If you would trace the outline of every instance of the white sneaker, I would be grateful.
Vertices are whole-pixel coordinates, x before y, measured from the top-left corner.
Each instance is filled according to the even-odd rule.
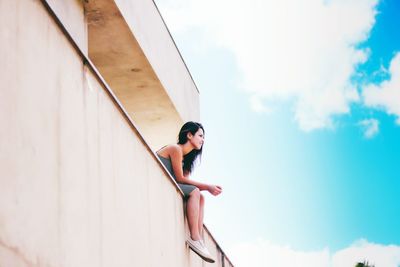
[[[204,260],[211,263],[214,263],[215,261],[210,254],[208,250],[203,244],[201,240],[193,240],[189,237],[188,236],[187,242],[190,248]]]

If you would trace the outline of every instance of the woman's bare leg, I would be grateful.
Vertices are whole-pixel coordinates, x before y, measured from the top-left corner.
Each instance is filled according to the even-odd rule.
[[[203,234],[203,223],[204,209],[204,205],[205,201],[204,197],[200,192],[200,197],[199,210],[199,214],[198,227],[199,235],[202,236]]]
[[[201,238],[199,232],[199,227],[198,225],[199,221],[200,201],[200,190],[197,188],[191,192],[189,196],[189,198],[187,202],[187,215],[188,221],[191,237],[194,240],[200,240]]]

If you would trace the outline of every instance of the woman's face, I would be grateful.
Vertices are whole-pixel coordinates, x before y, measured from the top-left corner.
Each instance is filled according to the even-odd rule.
[[[195,149],[200,150],[202,146],[204,143],[204,133],[202,129],[200,127],[199,129],[189,140]]]

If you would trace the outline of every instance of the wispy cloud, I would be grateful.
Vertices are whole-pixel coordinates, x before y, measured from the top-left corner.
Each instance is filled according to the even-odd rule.
[[[375,22],[377,0],[283,0],[279,1],[271,0],[250,0],[245,3],[238,0],[158,0],[166,20],[173,32],[181,33],[194,28],[203,29],[210,41],[233,52],[243,77],[241,85],[249,94],[251,104],[255,111],[269,111],[268,103],[280,101],[293,101],[294,109],[294,117],[302,129],[307,131],[315,129],[334,126],[332,115],[349,113],[349,104],[360,99],[355,87],[350,80],[357,66],[368,58],[368,50],[356,46],[366,39]]]
[[[396,121],[400,126],[400,53],[397,53],[391,61],[389,69],[389,73],[390,79],[386,80],[381,83],[377,85],[373,84],[366,86],[363,92],[363,97],[365,105],[374,108],[383,110],[388,113],[396,116],[397,120]]]
[[[261,98],[256,95],[252,95],[254,96],[251,96],[249,100],[250,100],[250,104],[252,108],[255,112],[264,113],[272,113],[273,111],[272,107],[270,106],[268,106],[262,103]]]
[[[228,251],[235,265],[239,267],[244,266],[289,267],[295,266],[300,267],[354,267],[357,262],[367,261],[379,267],[398,267],[400,264],[400,246],[392,245],[384,245],[371,243],[365,240],[359,240],[348,247],[334,253],[331,253],[328,249],[324,249],[317,251],[309,251],[307,252],[295,250],[287,246],[280,246],[264,240],[258,240],[258,242],[237,244]]]
[[[375,119],[364,119],[366,120],[362,120],[358,123],[362,128],[364,132],[364,137],[368,139],[372,138],[378,134],[379,132],[379,121]]]

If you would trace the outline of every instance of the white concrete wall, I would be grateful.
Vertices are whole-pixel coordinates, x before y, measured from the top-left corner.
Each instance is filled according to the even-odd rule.
[[[185,244],[186,227],[181,195],[150,152],[121,113],[110,97],[87,68],[83,66],[81,59],[55,24],[38,0],[0,0],[0,67],[0,175],[0,266],[11,267],[44,266],[48,267],[129,266],[209,266],[190,251]],[[207,245],[217,255],[216,245],[206,232]],[[82,35],[78,40],[86,38]]]
[[[82,51],[87,55],[88,53],[88,45],[87,38],[88,40],[87,31],[87,27],[86,23],[82,23],[85,21],[85,16],[83,6],[83,2],[87,0],[46,0],[49,4],[56,13],[63,23]],[[6,1],[7,0],[1,0]],[[33,1],[29,0],[27,1]]]

